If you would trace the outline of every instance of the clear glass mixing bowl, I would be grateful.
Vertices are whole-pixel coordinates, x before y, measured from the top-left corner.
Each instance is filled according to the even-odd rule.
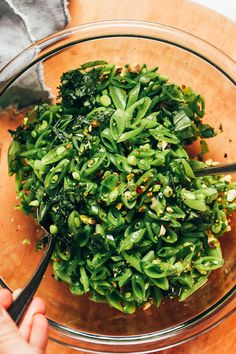
[[[22,287],[31,275],[41,256],[41,252],[35,253],[35,240],[40,237],[40,232],[31,219],[13,207],[16,203],[14,179],[7,175],[7,149],[10,139],[8,131],[20,124],[22,116],[7,106],[17,104],[19,109],[36,102],[47,100],[46,87],[50,89],[50,95],[56,97],[60,77],[63,72],[77,67],[84,62],[101,59],[117,64],[134,63],[146,63],[150,66],[159,66],[160,73],[169,77],[171,81],[181,84],[189,85],[206,98],[206,112],[205,121],[217,128],[222,124],[223,132],[209,142],[210,155],[213,159],[221,162],[232,161],[236,147],[235,133],[236,129],[236,63],[220,51],[208,43],[194,36],[176,29],[153,23],[133,21],[110,21],[79,26],[56,34],[40,41],[24,51],[6,66],[0,73],[0,105],[4,110],[0,113],[1,169],[0,194],[0,273],[11,288]],[[236,276],[236,218],[231,219],[232,230],[221,239],[225,261],[224,267],[212,273],[208,283],[191,297],[181,304],[177,300],[165,301],[159,309],[152,307],[145,311],[141,309],[132,315],[125,315],[105,305],[91,302],[85,297],[73,297],[64,283],[58,283],[51,277],[53,269],[49,268],[39,289],[38,294],[45,299],[50,326],[50,335],[53,340],[83,351],[105,353],[148,353],[170,347],[194,337],[212,327],[228,316],[235,310]],[[31,240],[31,245],[23,245],[21,241],[27,238]],[[39,83],[35,82],[37,76],[41,78]]]

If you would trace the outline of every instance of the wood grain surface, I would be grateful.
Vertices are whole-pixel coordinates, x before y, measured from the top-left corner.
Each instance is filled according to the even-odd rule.
[[[111,19],[133,19],[146,20],[158,22],[185,30],[207,40],[222,50],[236,61],[236,24],[227,19],[223,16],[213,11],[187,0],[70,0],[69,5],[69,9],[72,17],[70,22],[69,27],[84,23],[95,21]],[[163,354],[232,354],[236,352],[236,314],[235,314],[210,331],[187,343],[174,348],[162,351]],[[68,354],[77,353],[74,350],[62,347],[55,343],[49,342],[47,350],[47,354]],[[232,0],[232,6],[236,5]]]

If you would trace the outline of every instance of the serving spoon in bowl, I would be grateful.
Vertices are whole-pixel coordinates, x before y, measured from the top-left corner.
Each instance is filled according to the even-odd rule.
[[[212,175],[220,175],[236,173],[236,163],[233,163],[229,164],[222,164],[210,167],[203,168],[198,170],[195,170],[194,173],[196,177]]]
[[[44,254],[40,262],[33,275],[15,301],[14,300],[8,310],[9,314],[16,324],[20,324],[19,323],[39,286],[50,261],[55,248],[56,242],[56,237],[49,233],[41,226],[44,232],[48,239],[48,244],[47,249]]]
[[[45,228],[41,226],[45,233],[48,238],[48,246],[39,264],[32,277],[26,285],[25,287],[17,298],[12,304],[8,310],[8,312],[13,320],[14,320],[17,325],[20,321],[29,304],[38,288],[49,263],[52,255],[55,248],[56,242],[56,237],[51,235]],[[219,165],[212,167],[208,167],[201,169],[193,171],[197,177],[203,176],[214,175],[221,175],[233,173],[236,173],[236,163],[230,163],[232,164]],[[4,286],[4,281],[0,281],[0,282]]]

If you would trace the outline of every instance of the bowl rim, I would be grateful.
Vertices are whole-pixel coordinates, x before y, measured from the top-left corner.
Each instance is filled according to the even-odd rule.
[[[46,37],[38,41],[25,49],[0,70],[0,97],[24,72],[37,63],[70,46],[80,43],[102,38],[117,37],[135,37],[153,40],[173,45],[178,47],[200,57],[219,71],[236,86],[236,62],[221,50],[207,41],[193,34],[173,27],[154,22],[134,20],[108,20],[106,21],[91,22],[60,31],[55,34]],[[182,340],[171,345],[175,345],[194,337],[216,325],[236,310],[236,306],[225,314],[220,314],[220,311],[236,297],[236,285],[234,285],[221,299],[199,314],[186,321],[163,330],[138,335],[120,336],[97,334],[81,331],[73,329],[49,319],[50,326],[55,330],[69,337],[92,343],[121,346],[129,344],[140,344],[163,340],[164,339],[177,336],[185,331],[198,325],[203,322],[213,318],[216,314],[221,315],[205,327],[185,340]],[[187,40],[201,46],[214,54],[217,53],[222,63],[227,64],[228,68],[232,67],[233,72],[229,74],[225,69],[213,60],[214,56],[205,55],[184,45],[170,40],[165,40],[157,35],[158,33],[164,35],[174,35],[178,41]],[[35,55],[29,63],[8,78],[4,79],[5,72],[10,70],[16,66],[18,61],[28,52],[33,50]],[[58,46],[56,43],[63,39],[67,40],[75,34],[79,34],[79,39]],[[142,30],[149,32],[154,31],[155,35],[141,35]],[[46,51],[48,47],[56,44],[56,48]],[[104,35],[99,35],[99,31],[105,31]],[[96,35],[90,35],[94,30]],[[109,35],[108,31],[114,33]],[[125,35],[124,30],[128,31]]]
[[[233,75],[229,75],[226,70],[225,70],[215,62],[213,54],[210,59],[208,56],[200,53],[186,46],[168,40],[164,40],[155,36],[146,36],[138,35],[139,38],[158,40],[176,46],[193,54],[196,55],[210,64],[223,74],[236,86],[236,61],[222,50],[201,37],[173,26],[165,25],[157,22],[136,20],[130,19],[128,20],[118,19],[113,20],[107,20],[94,22],[90,22],[59,31],[56,33],[45,37],[32,44],[23,50],[0,69],[0,96],[4,93],[7,88],[21,75],[32,66],[46,58],[58,52],[57,48],[54,49],[37,58],[37,54],[49,46],[56,43],[62,38],[66,38],[74,34],[79,32],[83,35],[91,30],[99,30],[103,29],[116,30],[123,27],[124,28],[135,30],[145,29],[148,30],[160,31],[164,33],[171,33],[176,35],[176,38],[180,38],[184,37],[190,41],[195,41],[212,51],[220,56],[223,64],[223,61],[228,64],[228,68],[233,67],[234,69]],[[14,75],[4,81],[4,73],[15,66],[20,58],[28,52],[34,50],[35,50],[35,59],[32,59],[29,64],[25,66]],[[95,36],[90,36],[89,39],[76,40],[60,47],[63,49],[76,44],[91,40],[110,37],[120,37],[124,36],[129,37],[136,37],[138,36],[131,33],[124,35],[117,33],[115,35]]]

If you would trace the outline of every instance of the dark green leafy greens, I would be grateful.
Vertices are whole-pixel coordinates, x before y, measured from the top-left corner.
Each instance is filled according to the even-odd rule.
[[[205,139],[215,135],[213,128],[202,122],[205,107],[204,98],[188,87],[181,88],[159,75],[156,68],[150,70],[144,65],[117,67],[102,61],[84,64],[78,69],[62,74],[58,103],[54,105],[40,104],[32,109],[24,120],[24,124],[11,133],[13,140],[9,149],[9,172],[16,175],[16,188],[24,212],[38,218],[39,223],[49,228],[50,232],[57,237],[57,246],[53,256],[55,279],[65,281],[74,295],[88,294],[93,301],[106,302],[117,309],[126,313],[132,313],[139,307],[151,302],[159,306],[163,296],[177,295],[183,301],[206,282],[211,271],[224,264],[218,237],[229,230],[227,215],[236,209],[236,185],[223,177],[195,177],[194,171],[205,166],[204,162],[190,159],[184,146],[201,137],[202,154],[208,151]]]

